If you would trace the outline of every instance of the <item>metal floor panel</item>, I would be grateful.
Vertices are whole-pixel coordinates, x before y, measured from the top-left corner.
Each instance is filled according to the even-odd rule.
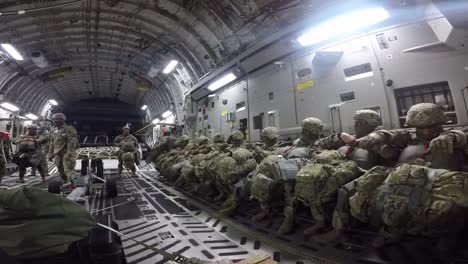
[[[143,171],[138,171],[136,177],[131,177],[130,173],[125,173],[118,184],[136,192],[140,199],[130,205],[138,208],[141,213],[134,215],[134,219],[121,220],[117,219],[122,210],[126,210],[124,205],[105,210],[101,209],[114,206],[114,202],[122,203],[122,197],[130,197],[130,194],[120,193],[118,198],[107,198],[100,192],[96,193],[90,202],[92,210],[98,210],[97,214],[111,213],[123,233],[150,246],[154,245],[171,252],[178,252],[188,257],[195,257],[205,260],[214,260],[225,259],[240,260],[256,254],[273,254],[267,247],[262,247],[253,239],[247,239],[240,233],[230,230],[215,219],[209,219],[207,214],[190,206],[186,207],[179,203],[181,198],[167,193],[164,189],[152,181],[149,175],[153,172]],[[144,263],[164,263],[168,262],[163,257],[151,250],[147,249],[128,239],[123,239],[124,250],[129,264]]]

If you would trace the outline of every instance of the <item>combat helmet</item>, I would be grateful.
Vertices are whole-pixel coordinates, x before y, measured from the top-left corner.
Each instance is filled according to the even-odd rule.
[[[261,137],[264,138],[271,140],[277,139],[279,136],[279,132],[277,128],[275,127],[265,127],[261,132]]]
[[[184,136],[179,137],[176,142],[176,146],[180,148],[185,148],[188,143],[189,143],[190,139],[187,135],[182,135]]]
[[[121,129],[124,130],[130,130],[130,127],[127,125],[126,125]]]
[[[445,115],[443,110],[438,106],[434,104],[430,103],[422,103],[411,106],[407,114],[406,121],[407,125],[414,127],[424,127],[438,125],[442,125],[447,122],[447,118]]]
[[[36,130],[40,129],[39,126],[38,126],[34,124],[30,124],[32,125],[28,125],[27,127],[28,131],[30,129],[36,129]]]
[[[302,127],[304,130],[308,130],[310,131],[318,134],[318,133],[322,132],[323,128],[323,124],[321,120],[317,118],[312,117],[308,117],[302,121]]]
[[[368,109],[364,109],[362,110],[358,110],[353,117],[354,120],[356,121],[361,120],[366,121],[369,126],[376,127],[381,125],[382,124],[382,120],[380,116],[376,111]]]
[[[205,136],[201,136],[196,140],[198,145],[202,146],[207,144],[209,143],[209,139]]]
[[[52,119],[54,120],[55,119],[60,119],[64,121],[68,120],[67,119],[66,116],[62,113],[56,113],[52,115]]]
[[[239,130],[236,130],[232,132],[230,136],[231,141],[235,146],[239,146],[240,145],[245,141],[245,137],[243,133]]]
[[[225,139],[223,134],[219,134],[219,133],[215,135],[214,135],[212,140],[214,144],[215,143],[225,143]]]

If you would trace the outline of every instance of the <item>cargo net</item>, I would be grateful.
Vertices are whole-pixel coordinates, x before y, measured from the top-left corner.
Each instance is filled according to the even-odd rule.
[[[118,156],[120,148],[118,147],[87,147],[85,148],[81,148],[76,151],[77,154],[76,159],[118,159]]]

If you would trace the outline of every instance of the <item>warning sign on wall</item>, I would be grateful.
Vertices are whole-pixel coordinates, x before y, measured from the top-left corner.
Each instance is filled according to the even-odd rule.
[[[312,80],[308,80],[303,82],[297,83],[296,87],[298,91],[300,91],[311,88],[314,86],[314,81]]]

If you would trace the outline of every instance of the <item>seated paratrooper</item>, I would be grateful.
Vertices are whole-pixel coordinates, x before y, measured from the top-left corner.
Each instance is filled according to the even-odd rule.
[[[339,151],[333,150],[326,150],[315,155],[312,161],[305,166],[301,168],[296,177],[295,195],[293,199],[292,206],[296,206],[297,203],[302,203],[309,208],[313,219],[315,221],[315,225],[303,231],[305,235],[311,235],[315,233],[326,226],[327,220],[331,219],[331,213],[335,206],[338,191],[342,186],[358,177],[361,173],[357,165],[354,161],[347,160],[345,154]]]
[[[382,123],[380,115],[375,111],[365,109],[367,110],[358,110],[353,117],[354,121],[354,128],[355,134],[353,135],[343,132],[331,135],[319,140],[318,145],[324,149],[336,149],[346,155],[347,159],[355,161],[360,168],[365,169],[369,169],[377,165],[390,165],[395,162],[399,154],[399,148],[384,144],[379,148],[373,148],[372,150],[360,148],[357,144],[357,140],[366,136],[375,131]]]
[[[261,138],[263,142],[264,143],[260,146],[254,145],[251,144],[248,148],[252,150],[254,154],[255,159],[259,164],[266,157],[270,155],[279,154],[279,143],[278,145],[279,132],[277,128],[275,127],[267,127],[261,130]]]
[[[155,166],[156,169],[159,170],[162,163],[164,157],[170,150],[174,148],[175,142],[175,138],[172,136],[166,136],[161,139],[161,140],[154,148],[150,156],[149,155],[149,160],[153,162]]]
[[[218,166],[218,179],[217,183],[218,191],[223,192],[228,195],[228,199],[224,202],[223,206],[224,208],[219,212],[226,215],[234,213],[238,206],[239,201],[240,197],[236,196],[234,185],[245,177],[256,168],[257,164],[253,158],[253,154],[248,150],[244,148],[240,147],[232,152],[232,156],[226,157],[220,160]]]
[[[440,238],[437,247],[438,253],[445,254],[455,245],[461,231],[467,227],[465,219],[468,215],[468,192],[466,188],[468,181],[468,173],[441,169],[436,169],[425,166],[417,165],[403,164],[393,169],[377,167],[356,180],[356,192],[349,198],[350,213],[353,218],[372,225],[380,231],[373,244],[376,248],[398,241],[406,234],[417,236]]]
[[[420,165],[424,165],[437,170],[418,169],[418,171],[436,171],[439,169],[445,169],[453,171],[463,171],[464,149],[466,148],[467,136],[465,132],[458,130],[454,130],[444,131],[442,126],[447,120],[443,110],[435,104],[426,103],[422,103],[412,106],[409,110],[406,119],[407,124],[415,128],[417,133],[413,134],[406,130],[380,130],[372,133],[365,137],[358,140],[359,147],[365,148],[371,150],[380,147],[385,144],[398,147],[402,150],[398,160],[398,164],[411,164],[416,163]],[[368,201],[362,197],[369,197],[371,200],[376,198],[376,191],[386,179],[388,174],[396,169],[387,168],[378,166],[370,170],[364,175],[355,181],[350,183],[343,187],[338,198],[338,203],[333,216],[334,233],[329,240],[334,239],[340,235],[342,229],[347,226],[353,218],[349,218],[351,214],[360,220],[364,218],[358,217],[360,213],[356,213],[363,204],[359,200]],[[380,236],[375,245],[379,246],[385,244],[385,236]],[[354,198],[354,202],[347,202],[349,198],[357,191],[361,193]],[[410,186],[415,184],[409,182],[400,184]],[[411,187],[403,187],[400,189],[407,189]],[[378,219],[382,215],[376,215]],[[446,183],[450,186],[450,182]],[[385,233],[385,230],[380,233]]]

